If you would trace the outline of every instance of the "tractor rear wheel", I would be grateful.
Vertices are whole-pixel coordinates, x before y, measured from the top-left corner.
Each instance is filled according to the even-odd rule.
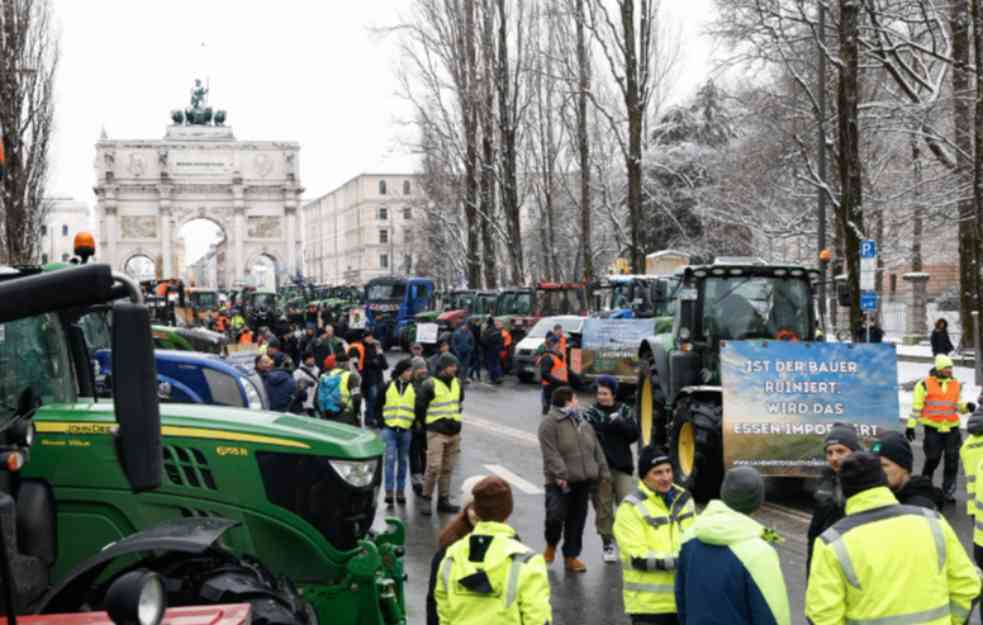
[[[664,406],[656,400],[656,394],[655,390],[657,382],[653,376],[651,364],[647,359],[643,359],[641,363],[638,382],[636,386],[636,414],[640,425],[639,451],[650,444],[662,445],[666,444],[666,423]]]
[[[721,406],[719,402],[688,398],[684,398],[677,403],[673,418],[669,448],[675,482],[689,490],[698,501],[707,501],[719,496],[720,488],[723,477],[722,434],[720,429],[721,417]]]

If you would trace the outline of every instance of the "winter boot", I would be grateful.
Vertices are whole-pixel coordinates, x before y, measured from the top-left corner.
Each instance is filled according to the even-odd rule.
[[[432,516],[432,498],[420,494],[419,496],[420,504],[419,508],[422,514],[426,516]]]
[[[448,497],[439,497],[437,505],[437,511],[442,513],[446,513],[453,514],[460,512],[461,508],[457,505],[451,503]]]
[[[384,500],[387,507],[392,507],[394,503],[394,493],[391,491],[387,491],[385,495],[385,499]]]
[[[396,502],[400,505],[405,505],[407,500],[403,491],[397,491],[396,496]]]
[[[577,573],[582,573],[586,572],[587,568],[585,564],[580,560],[575,558],[565,557],[565,568],[568,572]]]
[[[556,545],[549,544],[546,548],[543,553],[543,558],[547,565],[551,564],[555,560],[556,552]]]

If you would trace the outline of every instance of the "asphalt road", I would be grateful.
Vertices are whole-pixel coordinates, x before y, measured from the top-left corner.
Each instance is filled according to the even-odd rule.
[[[542,466],[536,433],[540,419],[538,388],[508,378],[503,385],[473,384],[467,386],[460,462],[455,472],[452,488],[458,502],[462,483],[471,476],[497,474],[512,484],[516,509],[510,521],[524,543],[538,550],[544,549],[543,527],[544,509]],[[585,574],[566,574],[559,559],[552,566],[550,572],[555,625],[629,625],[623,610],[620,564],[604,564],[601,558],[601,542],[594,528],[594,518],[591,510],[585,535],[583,559],[589,568]],[[785,540],[778,548],[790,599],[793,623],[805,625],[804,604],[806,533],[811,512],[810,482],[801,480],[773,479],[769,481],[767,504],[754,516],[759,522],[777,529]],[[380,501],[380,515],[391,514],[405,520],[407,527],[406,564],[409,623],[425,623],[425,599],[430,563],[436,548],[438,531],[449,518],[445,515],[424,516],[416,510],[412,492],[408,490],[409,505],[388,511]],[[945,515],[972,554],[972,525],[965,512],[964,484],[960,476],[959,502],[946,508]],[[916,443],[916,468],[920,468],[923,458],[920,445]],[[936,474],[936,483],[941,482],[941,466]],[[972,623],[979,623],[978,614],[974,613]]]

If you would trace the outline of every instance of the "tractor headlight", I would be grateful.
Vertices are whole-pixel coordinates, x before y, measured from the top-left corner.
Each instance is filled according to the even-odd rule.
[[[123,575],[113,582],[106,594],[105,607],[112,621],[117,625],[159,625],[163,618],[166,606],[166,597],[161,580],[156,574],[143,570],[135,570]]]
[[[333,469],[350,485],[360,488],[370,486],[374,478],[377,464],[377,460],[352,461],[331,459],[329,461]]]
[[[243,386],[246,396],[248,408],[256,410],[262,410],[263,406],[261,397],[257,389],[250,379],[243,378]]]

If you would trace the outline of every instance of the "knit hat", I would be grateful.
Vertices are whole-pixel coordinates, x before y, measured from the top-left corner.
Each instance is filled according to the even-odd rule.
[[[750,514],[756,511],[764,502],[765,488],[763,478],[757,470],[749,466],[737,466],[727,471],[721,487],[721,500],[730,508],[744,514]]]
[[[459,362],[457,357],[448,352],[440,355],[437,360],[436,365],[436,370],[439,372],[445,371],[449,366],[458,366]]]
[[[967,424],[967,431],[972,435],[978,435],[983,434],[983,407],[978,407],[976,411],[969,417]]]
[[[553,345],[559,343],[560,338],[553,334],[550,334],[546,339],[546,343],[549,345]]]
[[[410,359],[411,366],[414,371],[422,369],[427,370],[428,368],[425,359],[419,356],[415,356]]]
[[[280,340],[274,337],[269,340],[267,344],[269,348],[273,348],[280,349],[281,345]]]
[[[644,448],[639,455],[638,466],[638,474],[640,479],[644,479],[651,469],[659,465],[671,463],[667,450],[662,447],[657,447],[653,445],[649,445]]]
[[[596,379],[595,385],[597,388],[604,387],[608,388],[612,393],[613,395],[617,395],[619,386],[617,379],[609,375],[605,374],[600,376]]]
[[[337,361],[335,354],[331,354],[326,356],[324,360],[323,365],[324,369],[332,369],[336,367]]]
[[[506,522],[513,510],[513,499],[511,489],[507,482],[496,476],[488,476],[475,485],[472,491],[474,498],[473,507],[479,519],[485,521]]]
[[[825,438],[823,446],[824,450],[831,445],[837,444],[845,446],[853,451],[858,451],[862,449],[858,436],[854,427],[850,425],[841,423],[835,423]]]
[[[911,446],[907,439],[900,432],[894,431],[887,431],[879,436],[875,442],[870,446],[870,452],[879,456],[886,458],[911,473],[913,469],[913,454]]]
[[[404,373],[412,368],[411,361],[408,357],[407,359],[403,359],[396,363],[392,375],[392,379],[395,379],[399,377]]]
[[[952,368],[954,365],[952,358],[947,355],[943,354],[939,354],[935,356],[934,363],[934,367],[937,371],[941,371],[947,368]]]
[[[879,457],[869,452],[859,451],[848,456],[841,461],[839,475],[841,485],[844,496],[848,498],[860,492],[887,484],[886,477],[881,467]]]

